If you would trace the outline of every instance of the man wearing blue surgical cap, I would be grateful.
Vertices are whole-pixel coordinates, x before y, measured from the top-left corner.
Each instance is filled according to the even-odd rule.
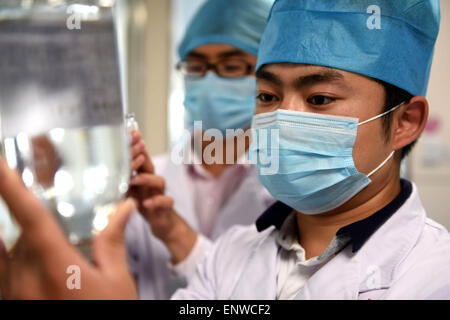
[[[173,297],[178,299],[450,299],[450,235],[445,228],[427,217],[415,184],[400,177],[400,163],[424,129],[428,114],[428,103],[425,97],[434,48],[440,21],[439,0],[405,0],[401,1],[343,0],[277,0],[274,5],[260,46],[256,71],[258,91],[250,153],[257,165],[260,181],[278,201],[259,218],[255,227],[235,227],[218,240],[187,289],[181,289]],[[268,164],[267,159],[276,164],[274,171]]]
[[[143,141],[137,136],[133,142],[134,158],[133,167],[139,174],[132,179],[133,195],[140,201],[139,210],[142,214],[133,216],[128,226],[127,239],[130,266],[138,284],[140,299],[168,299],[177,288],[185,285],[185,278],[194,272],[196,263],[211,246],[211,239],[215,239],[230,227],[236,224],[250,225],[274,200],[258,181],[256,167],[250,164],[237,163],[244,155],[249,146],[249,139],[245,139],[244,130],[250,128],[255,106],[256,80],[254,76],[258,47],[273,0],[208,0],[200,9],[193,18],[179,47],[180,62],[177,66],[185,76],[185,102],[187,127],[192,130],[193,142],[189,138],[188,145],[194,145],[190,161],[178,163],[173,159],[177,149],[153,159],[155,170],[149,160],[147,166],[140,161],[147,158]],[[201,139],[203,131],[215,130],[218,135],[213,142],[225,148],[223,156],[214,161],[209,153],[212,142],[208,139]],[[237,151],[233,161],[226,161],[228,153]],[[240,151],[235,136],[244,141]],[[199,121],[201,128],[198,133],[194,121]],[[240,134],[235,135],[235,130],[242,130]],[[239,214],[244,209],[246,214]]]
[[[450,299],[450,235],[445,228],[427,217],[414,183],[400,178],[400,162],[423,131],[428,114],[428,103],[425,97],[435,42],[439,30],[440,14],[438,0],[357,0],[277,0],[272,9],[259,51],[257,69],[258,93],[255,116],[252,122],[254,132],[250,154],[256,162],[260,181],[278,201],[258,219],[255,226],[236,226],[222,236],[201,263],[186,289],[179,289],[172,298],[181,299]],[[6,191],[0,191],[18,219],[25,219],[32,211],[21,208]],[[128,279],[116,283],[118,288],[130,284]],[[5,184],[16,183],[5,173]],[[93,282],[106,288],[97,278],[90,277]],[[126,210],[120,210],[117,217],[126,217]],[[24,190],[21,195],[27,199],[32,195]],[[134,296],[123,289],[123,294],[130,298]],[[120,231],[119,226],[113,226],[111,231]],[[101,244],[106,245],[112,241],[101,240]]]
[[[256,71],[258,90],[255,116],[252,122],[253,138],[250,154],[257,164],[260,181],[278,201],[261,216],[254,227],[236,227],[219,239],[187,289],[179,290],[173,298],[183,299],[450,299],[450,235],[445,228],[427,217],[415,184],[400,177],[400,163],[424,129],[428,114],[428,103],[425,96],[440,21],[439,0],[374,1],[370,0],[276,0],[260,45]],[[276,170],[270,170],[267,159],[276,163]]]

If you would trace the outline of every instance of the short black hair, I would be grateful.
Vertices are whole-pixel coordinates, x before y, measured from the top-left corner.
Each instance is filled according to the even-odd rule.
[[[382,85],[385,91],[385,99],[383,112],[387,111],[403,102],[407,103],[415,96],[400,88],[389,83],[385,82],[381,80],[375,79],[375,81]],[[389,141],[391,128],[392,118],[393,113],[389,113],[383,117],[383,128],[385,132],[386,137],[386,141]],[[401,160],[408,155],[413,147],[416,143],[417,139],[402,148],[401,153]]]

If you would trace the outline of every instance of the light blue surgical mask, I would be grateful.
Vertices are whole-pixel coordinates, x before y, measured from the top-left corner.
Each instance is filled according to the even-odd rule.
[[[249,76],[238,78],[222,78],[209,71],[204,77],[186,77],[185,82],[185,98],[184,103],[187,113],[187,123],[190,128],[194,127],[194,121],[202,121],[202,131],[213,128],[219,129],[225,135],[227,129],[246,129],[250,127],[252,118],[254,113],[256,90],[256,81],[255,77]]]
[[[358,123],[358,119],[353,118],[283,110],[256,115],[252,121],[253,137],[249,155],[252,162],[256,162],[260,181],[273,197],[304,214],[319,214],[335,209],[349,200],[367,186],[371,181],[369,177],[381,168],[393,157],[393,150],[381,164],[367,175],[359,172],[355,167],[352,155],[358,126],[382,117],[398,108],[401,104],[386,112],[362,122]],[[265,171],[268,166],[277,170],[271,172]],[[274,162],[278,161],[274,167]]]

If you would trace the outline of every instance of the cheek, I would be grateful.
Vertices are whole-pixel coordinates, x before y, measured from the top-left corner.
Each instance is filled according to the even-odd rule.
[[[377,121],[376,123],[368,123],[358,128],[357,136],[355,142],[353,152],[353,157],[355,165],[358,171],[367,174],[379,165],[384,159],[387,153],[389,153],[388,146],[385,142],[384,132],[381,126],[381,122]]]
[[[265,112],[265,108],[262,107],[257,105],[259,104],[257,103],[256,102],[254,114],[260,114]]]
[[[276,106],[278,105],[270,106],[261,106],[256,103],[254,115],[270,112],[276,111],[278,107]]]

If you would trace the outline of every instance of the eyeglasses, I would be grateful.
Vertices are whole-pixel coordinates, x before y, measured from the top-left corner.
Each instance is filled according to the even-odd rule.
[[[228,59],[226,60],[222,60],[215,64],[209,64],[203,61],[197,60],[188,60],[179,62],[176,66],[177,70],[181,71],[183,75],[188,76],[202,77],[205,76],[208,70],[214,70],[218,76],[225,78],[243,77],[251,74],[253,70],[253,65],[243,60],[237,59]]]

